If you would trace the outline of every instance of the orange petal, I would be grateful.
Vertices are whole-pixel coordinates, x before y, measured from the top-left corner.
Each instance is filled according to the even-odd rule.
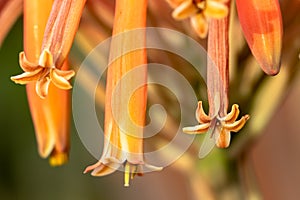
[[[53,57],[49,50],[43,50],[40,56],[39,61],[39,65],[46,68],[52,68],[54,67],[53,58]]]
[[[227,148],[229,146],[231,138],[230,131],[227,130],[221,127],[217,127],[219,132],[218,136],[216,138],[216,146],[219,148]]]
[[[207,20],[203,14],[202,13],[198,13],[200,14],[197,14],[192,17],[191,18],[191,24],[194,29],[200,38],[205,38],[207,37],[208,29],[208,24]]]
[[[59,76],[63,77],[67,80],[69,80],[75,75],[75,71],[73,70],[65,70],[55,69],[55,73]]]
[[[204,12],[204,15],[210,18],[219,19],[223,18],[227,16],[229,11],[228,10],[228,6],[225,4],[220,2],[212,1],[208,1],[210,0],[206,1],[206,7],[203,12]]]
[[[175,19],[180,20],[190,17],[195,14],[197,13],[198,9],[194,4],[192,0],[187,0],[183,2],[177,7],[176,7],[172,13],[172,17]]]
[[[239,109],[237,104],[233,104],[232,107],[231,112],[226,115],[224,119],[225,123],[231,123],[235,122],[239,115]]]
[[[246,39],[249,46],[254,56],[261,67],[266,74],[271,75],[275,75],[279,72],[280,68],[280,62],[282,42],[282,33],[283,33],[281,12],[279,5],[278,0],[237,0],[236,3],[237,8],[240,22]]]
[[[250,117],[249,115],[246,115],[244,116],[239,120],[232,123],[228,123],[222,124],[223,128],[229,130],[227,131],[237,132],[243,128],[243,126],[244,126],[246,122]]]
[[[72,87],[72,86],[65,77],[61,76],[57,74],[57,70],[56,69],[52,69],[51,71],[50,69],[50,78],[54,85],[59,88],[61,89],[65,89],[65,90],[73,88]]]
[[[198,104],[196,111],[196,118],[199,123],[208,123],[212,120],[211,119],[208,115],[207,116],[203,109],[202,102],[203,101],[199,101]]]
[[[24,51],[22,52],[20,52],[19,55],[19,63],[20,67],[24,70],[23,71],[27,72],[31,72],[36,70],[38,67],[37,65],[28,61],[25,55]]]
[[[202,124],[190,127],[185,127],[183,128],[183,132],[189,134],[201,134],[207,132],[210,126],[210,123],[204,123],[206,124]]]
[[[11,80],[15,82],[15,83],[22,84],[26,84],[33,81],[37,81],[40,78],[42,70],[44,69],[41,68],[34,71],[30,72],[25,72],[19,75],[13,76],[12,75]]]
[[[44,77],[46,78],[42,78],[36,82],[36,91],[39,96],[43,99],[48,95],[48,91],[49,85],[51,81],[48,77]]]

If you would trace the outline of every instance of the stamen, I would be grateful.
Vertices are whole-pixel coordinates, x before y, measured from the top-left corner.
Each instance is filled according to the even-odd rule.
[[[124,187],[129,187],[130,176],[131,172],[130,169],[131,167],[129,163],[127,161],[125,164],[124,179]]]

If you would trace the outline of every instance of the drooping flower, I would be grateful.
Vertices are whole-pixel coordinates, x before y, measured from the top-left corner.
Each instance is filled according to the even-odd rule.
[[[275,75],[279,72],[280,68],[280,64],[282,41],[283,28],[282,27],[282,20],[280,8],[278,0],[236,0],[236,4],[240,22],[246,39],[250,49],[252,53],[263,70],[266,74],[271,75]]]
[[[172,7],[173,5],[174,9],[172,15],[174,19],[181,20],[188,18],[190,18],[192,27],[193,27],[197,34],[202,38],[206,38],[208,30],[208,23],[210,19],[220,19],[225,17],[228,15],[228,11],[229,9],[226,4],[229,0],[183,0],[179,1],[173,0],[168,0],[168,1]]]
[[[50,95],[44,100],[37,96],[34,83],[30,83],[26,85],[27,95],[38,144],[39,155],[44,158],[50,156],[50,163],[55,166],[60,165],[67,161],[68,155],[68,139],[69,127],[68,123],[69,117],[69,106],[68,108],[69,99],[67,91],[60,91],[56,88],[51,88]],[[29,62],[36,62],[39,56],[43,37],[46,24],[48,19],[52,4],[52,0],[46,0],[42,2],[37,0],[26,0],[24,3],[24,51],[26,54]],[[56,103],[60,100],[60,104]]]
[[[25,84],[32,82],[36,82],[36,92],[41,98],[45,98],[47,95],[50,82],[54,83],[54,85],[61,89],[69,89],[72,87],[68,81],[75,74],[73,70],[61,70],[63,64],[66,59],[69,52],[78,27],[82,11],[86,0],[80,0],[78,1],[70,0],[64,1],[54,1],[54,3],[50,15],[45,31],[41,48],[41,51],[38,62],[30,62],[27,57],[26,53],[21,52],[19,58],[21,67],[24,71],[24,73],[10,78],[16,83]]]
[[[237,104],[234,104],[230,113],[227,113],[228,107],[228,97],[229,75],[229,64],[228,60],[229,50],[228,36],[229,16],[222,19],[214,19],[210,21],[208,40],[208,57],[212,62],[208,61],[207,72],[207,84],[209,107],[209,115],[206,115],[203,109],[201,100],[199,101],[196,113],[196,118],[200,124],[192,127],[187,127],[183,128],[183,132],[191,134],[201,134],[207,132],[209,133],[208,137],[212,138],[217,147],[224,148],[228,147],[230,143],[230,132],[238,132],[245,124],[249,117],[249,115],[243,116],[240,120],[236,121],[239,115],[239,109]],[[200,157],[204,157],[211,149],[211,147],[207,147],[206,152],[200,152]]]
[[[129,186],[129,179],[134,177],[134,175],[143,173],[145,167],[149,170],[160,170],[160,168],[149,165],[144,162],[143,153],[143,128],[135,128],[134,124],[139,127],[143,127],[145,122],[145,117],[147,97],[147,64],[146,48],[138,49],[128,53],[124,50],[139,43],[137,46],[145,47],[145,31],[141,31],[137,38],[125,32],[140,28],[144,28],[146,24],[146,18],[147,0],[116,0],[115,16],[113,30],[113,37],[110,50],[110,60],[119,51],[121,56],[112,61],[108,67],[106,88],[105,111],[104,136],[105,138],[103,152],[101,158],[97,163],[86,168],[84,173],[91,171],[93,176],[103,176],[112,173],[122,166],[124,166],[124,186]],[[137,67],[140,69],[138,75],[134,77],[135,80],[139,79],[144,84],[131,94],[136,82],[132,79],[126,79],[120,82],[126,74]],[[120,84],[120,90],[116,99],[113,99],[113,96],[116,91],[118,84]],[[131,97],[127,103],[126,97]]]
[[[25,72],[19,76],[11,77],[16,83],[26,84],[26,90],[31,114],[35,130],[39,153],[41,157],[45,158],[50,156],[49,161],[52,166],[56,166],[64,164],[68,160],[69,146],[69,139],[70,99],[69,92],[59,88],[67,89],[71,87],[68,81],[74,74],[73,70],[68,70],[69,66],[66,58],[71,46],[79,20],[84,1],[57,1],[47,0],[43,1],[35,0],[24,0],[24,52],[21,52],[19,56],[20,66]]]
[[[243,32],[252,53],[264,72],[269,75],[275,75],[280,71],[282,40],[283,33],[282,18],[278,0],[236,0],[236,5],[241,26],[242,26]],[[181,20],[190,17],[192,25],[197,34],[202,38],[206,38],[208,30],[208,24],[211,19],[221,19],[227,16],[229,11],[229,6],[230,0],[166,0],[174,9],[172,15],[174,19]]]

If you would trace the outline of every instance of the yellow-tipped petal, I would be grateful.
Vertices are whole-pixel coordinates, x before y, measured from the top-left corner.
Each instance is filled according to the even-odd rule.
[[[21,84],[26,84],[30,82],[39,80],[41,75],[41,73],[43,69],[40,68],[36,70],[31,72],[25,72],[19,75],[14,76],[13,75],[10,79],[16,83]]]
[[[244,116],[239,120],[232,123],[228,123],[222,124],[223,127],[229,131],[236,132],[237,132],[244,126],[246,122],[250,117],[249,115],[246,115]]]
[[[71,89],[72,87],[72,86],[69,82],[65,77],[61,76],[58,74],[56,69],[52,69],[50,72],[50,78],[54,85],[59,88],[61,89],[68,90],[66,89]]]
[[[196,111],[196,118],[199,123],[208,123],[212,120],[211,119],[208,115],[207,116],[203,109],[202,102],[203,101],[199,101],[198,104]]]
[[[193,134],[201,134],[207,132],[210,126],[210,123],[206,123],[204,124],[197,125],[190,127],[184,127],[183,130],[184,133]]]
[[[52,68],[54,67],[53,58],[53,57],[49,50],[43,50],[40,56],[39,63],[40,66],[47,68]]]
[[[191,24],[194,29],[200,38],[206,38],[206,37],[208,33],[208,24],[207,20],[203,14],[202,13],[198,13],[200,14],[197,14],[192,17],[191,18]]]
[[[23,71],[27,72],[31,72],[36,70],[38,67],[37,65],[28,61],[25,55],[24,51],[22,52],[20,52],[19,55],[19,64]]]
[[[239,109],[237,104],[233,104],[232,107],[231,112],[226,115],[224,119],[225,123],[233,123],[238,118],[239,114]]]
[[[218,127],[219,129],[219,134],[217,138],[216,139],[216,146],[219,148],[227,148],[229,146],[231,138],[230,131],[227,130],[222,127]]]
[[[225,4],[220,2],[214,1],[206,1],[206,7],[203,12],[204,12],[204,16],[205,15],[208,17],[216,19],[220,19],[225,17],[227,16],[229,11],[228,10],[228,6]]]
[[[172,17],[175,19],[180,20],[190,17],[195,14],[197,13],[198,9],[194,4],[192,0],[187,0],[183,2],[177,7],[176,7],[172,13]]]
[[[39,96],[43,99],[48,95],[48,90],[50,82],[51,82],[49,78],[48,77],[44,77],[46,78],[43,78],[37,81],[36,84],[36,91]]]
[[[63,77],[67,80],[69,80],[75,75],[75,71],[73,70],[65,70],[55,69],[55,73],[59,76]]]

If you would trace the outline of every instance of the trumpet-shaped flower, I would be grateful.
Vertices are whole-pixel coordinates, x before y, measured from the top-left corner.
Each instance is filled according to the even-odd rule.
[[[112,173],[120,167],[124,165],[124,186],[129,186],[129,179],[134,177],[134,175],[143,173],[143,168],[149,168],[150,171],[162,169],[144,163],[143,152],[143,129],[130,126],[132,123],[143,128],[145,121],[145,117],[147,97],[147,65],[146,49],[142,48],[128,53],[123,52],[120,57],[113,61],[108,68],[107,77],[105,106],[104,143],[104,147],[102,155],[99,161],[95,164],[86,168],[84,173],[91,171],[93,176],[103,176]],[[120,34],[121,39],[117,42],[112,39],[110,53],[110,57],[113,57],[117,51],[129,48],[125,45],[132,45],[137,42],[141,42],[142,47],[145,45],[145,32],[139,36],[138,40],[122,33],[131,30],[145,27],[146,21],[147,0],[116,0],[116,6],[113,32],[113,36]],[[117,98],[113,103],[113,95],[116,90],[117,85],[128,72],[137,67],[143,68],[135,79],[139,79],[143,82],[142,86],[131,94],[132,91],[128,88],[134,88],[135,81],[131,80],[124,80],[120,83],[121,87]],[[124,101],[125,96],[130,96],[129,102]],[[116,112],[116,115],[113,114],[113,108]]]
[[[212,138],[217,147],[224,148],[228,147],[230,143],[230,132],[237,132],[244,126],[250,115],[243,116],[240,120],[236,121],[239,115],[238,105],[234,104],[230,113],[227,113],[228,105],[229,65],[228,58],[229,51],[228,34],[229,16],[225,18],[217,20],[211,20],[209,28],[208,45],[208,55],[212,62],[208,62],[207,71],[207,82],[209,106],[209,115],[206,115],[203,109],[201,100],[198,104],[196,112],[196,119],[201,124],[191,127],[187,127],[183,128],[183,131],[190,134],[201,134],[210,131],[211,135],[206,136]],[[200,151],[201,157],[205,156],[208,152],[201,153]],[[209,147],[207,151],[211,151]]]

